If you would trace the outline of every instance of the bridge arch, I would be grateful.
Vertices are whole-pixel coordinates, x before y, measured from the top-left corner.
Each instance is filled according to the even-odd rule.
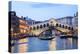
[[[39,27],[40,29],[39,24],[36,29],[39,29]]]
[[[46,26],[46,24],[43,24],[44,29]]]
[[[61,24],[58,26],[61,27]]]
[[[34,26],[33,29],[34,30],[37,28]]]
[[[47,23],[47,27],[49,27],[49,23]]]
[[[43,28],[42,24],[41,26],[40,24],[40,28]]]
[[[50,30],[48,29],[45,30],[41,32],[39,32],[41,33],[37,35],[39,36],[46,31]],[[54,29],[55,30],[61,32],[63,32],[55,28]],[[52,30],[54,28],[51,29]]]

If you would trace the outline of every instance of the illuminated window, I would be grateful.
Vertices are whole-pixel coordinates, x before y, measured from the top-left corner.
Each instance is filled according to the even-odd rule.
[[[26,30],[24,30],[24,33],[26,33]]]
[[[23,33],[23,29],[20,29],[20,32]]]
[[[20,23],[27,23],[23,20],[19,20]]]
[[[26,27],[22,25],[18,26],[21,28],[25,28]]]

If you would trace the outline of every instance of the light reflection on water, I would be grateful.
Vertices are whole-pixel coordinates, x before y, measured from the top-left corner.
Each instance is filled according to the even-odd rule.
[[[61,38],[56,36],[54,39],[50,40],[42,40],[36,37],[24,38],[29,41],[27,42],[29,43],[25,43],[26,45],[25,46],[23,45],[22,44],[23,48],[27,47],[27,49],[24,49],[24,51],[29,52],[39,51],[43,51],[56,50],[60,50],[73,49],[77,49],[77,43],[78,45],[77,40],[78,39],[69,38],[65,38],[61,39]],[[19,47],[20,49],[19,45],[15,45],[14,48],[14,52],[19,52],[20,51]],[[17,42],[16,41],[16,43],[17,43]]]
[[[35,38],[29,38],[29,44],[28,48],[29,46],[28,51],[44,51],[55,50],[59,50],[72,49],[76,49],[77,47],[77,39],[69,38],[65,38],[61,39],[60,37],[56,37],[52,40],[41,40],[37,38],[33,37]]]
[[[31,37],[33,38],[29,38],[29,42],[28,45],[29,43],[28,48],[29,46],[28,51],[45,51],[49,50],[49,46],[48,48],[49,44],[48,40],[41,40],[35,37]]]

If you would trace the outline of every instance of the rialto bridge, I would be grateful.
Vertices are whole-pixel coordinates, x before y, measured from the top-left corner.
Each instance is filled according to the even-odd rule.
[[[41,23],[34,24],[30,26],[30,34],[33,35],[38,35],[36,36],[40,35],[43,31],[44,33],[45,31],[50,29],[51,27],[52,29],[53,31],[53,27],[55,31],[53,32],[57,31],[58,32],[71,33],[69,32],[74,31],[74,28],[71,26],[66,24],[62,24],[58,22],[54,19],[53,18],[49,20]]]

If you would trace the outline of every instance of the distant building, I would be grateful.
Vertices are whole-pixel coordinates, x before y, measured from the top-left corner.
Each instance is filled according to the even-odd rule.
[[[73,26],[72,19],[73,21],[73,16],[65,16],[67,17],[63,17],[55,20],[57,20],[57,21],[63,24],[67,24],[71,26]]]
[[[74,27],[78,27],[78,12],[75,12],[77,13],[73,15],[75,16],[70,16],[64,17],[57,19],[56,20],[61,23],[63,24],[67,24]]]
[[[35,21],[34,23],[36,24],[41,23],[43,22],[41,21]]]
[[[30,25],[34,24],[35,21],[30,18],[27,16],[28,17],[24,17],[27,22],[28,25]]]
[[[41,21],[37,21],[33,20],[27,16],[28,17],[24,17],[26,20],[28,25],[33,25],[34,24],[41,23]]]

